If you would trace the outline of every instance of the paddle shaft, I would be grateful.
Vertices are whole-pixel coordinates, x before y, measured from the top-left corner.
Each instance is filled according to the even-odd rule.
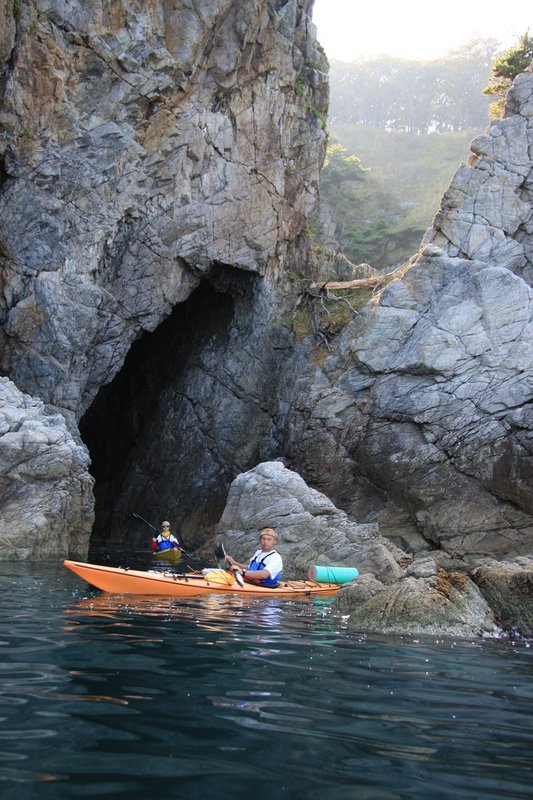
[[[159,535],[159,531],[150,523],[139,514],[133,511],[132,516],[142,521],[149,527]]]
[[[218,540],[215,544],[214,553],[218,564],[222,569],[221,562],[226,564],[226,552],[222,541]],[[237,583],[240,587],[244,587],[245,583],[243,576],[240,572],[232,569],[233,574]]]

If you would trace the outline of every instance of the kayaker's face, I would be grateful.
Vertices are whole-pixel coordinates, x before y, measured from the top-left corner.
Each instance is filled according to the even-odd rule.
[[[260,545],[263,551],[267,551],[273,549],[276,541],[275,537],[269,534],[262,534],[260,537]]]

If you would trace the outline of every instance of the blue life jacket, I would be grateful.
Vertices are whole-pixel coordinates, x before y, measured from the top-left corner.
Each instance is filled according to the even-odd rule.
[[[175,542],[171,541],[170,538],[165,537],[160,533],[155,539],[156,547],[156,551],[159,552],[170,549],[173,549],[179,546]]]
[[[166,540],[162,541],[157,544],[157,551],[163,551],[169,549],[173,549],[174,545],[170,542]]]
[[[248,570],[253,571],[261,570],[268,567],[265,564],[266,559],[275,552],[274,550],[262,557],[259,561],[255,560],[251,560]],[[258,582],[258,585],[273,588],[277,587],[282,574],[282,571],[276,575],[271,575],[271,577],[262,580]]]

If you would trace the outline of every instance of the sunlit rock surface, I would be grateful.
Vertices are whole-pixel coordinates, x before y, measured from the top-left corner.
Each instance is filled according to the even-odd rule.
[[[266,462],[249,471],[238,476],[231,485],[226,506],[218,527],[219,533],[225,533],[227,551],[242,563],[246,563],[258,547],[258,531],[263,527],[275,527],[279,538],[278,546],[284,561],[284,577],[306,578],[309,566],[316,565],[356,566],[361,572],[370,572],[385,584],[393,583],[401,574],[401,570],[380,533],[377,525],[359,525],[336,507],[327,497],[308,486],[302,478],[279,462]]]
[[[0,558],[5,560],[54,559],[66,555],[80,559],[87,555],[88,543],[86,532],[94,520],[92,501],[92,480],[87,472],[88,458],[86,449],[70,435],[62,415],[48,413],[41,402],[22,393],[7,378],[0,378],[0,550]]]
[[[345,617],[349,628],[361,631],[375,631],[380,633],[459,637],[499,636],[502,632],[491,609],[476,586],[468,576],[459,573],[449,574],[442,570],[429,577],[416,577],[408,575],[390,587],[376,585],[372,576],[342,588],[333,601],[333,610]]]
[[[474,146],[479,155],[470,167],[461,166],[421,249],[402,279],[393,281],[366,305],[337,339],[321,368],[303,354],[292,379],[284,380],[285,453],[295,470],[360,521],[378,521],[382,532],[416,555],[429,547],[444,567],[475,564],[479,557],[507,558],[531,553],[533,545],[533,347],[531,268],[532,203],[531,161],[533,106],[533,74],[520,75],[508,101],[508,118],[494,122]]]

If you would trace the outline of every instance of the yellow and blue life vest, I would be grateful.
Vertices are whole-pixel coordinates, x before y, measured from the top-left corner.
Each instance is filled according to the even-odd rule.
[[[273,550],[262,557],[258,560],[253,559],[250,563],[248,570],[253,571],[261,570],[267,568],[266,561],[271,555],[277,551]],[[278,585],[282,575],[282,570],[276,575],[272,575],[268,578],[262,580],[258,582],[258,585],[274,588]]]

